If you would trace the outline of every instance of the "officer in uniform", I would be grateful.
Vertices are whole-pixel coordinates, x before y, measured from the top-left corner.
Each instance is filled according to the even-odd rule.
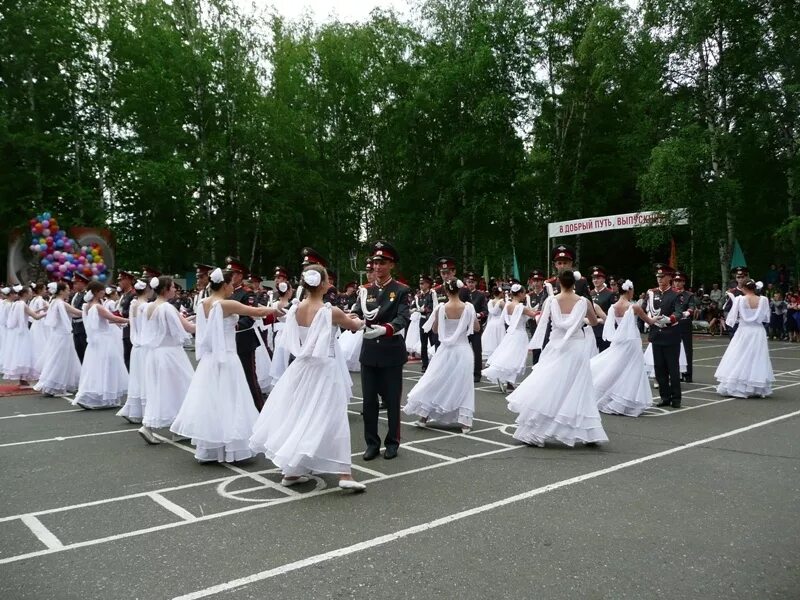
[[[543,305],[548,296],[548,291],[544,288],[545,272],[535,269],[529,273],[529,291],[526,301],[528,308],[541,312],[543,308]],[[527,326],[532,337],[534,335],[538,324],[536,319],[528,319]],[[531,349],[533,365],[537,363],[541,354],[541,349]]]
[[[732,308],[734,298],[744,294],[744,285],[749,278],[749,272],[746,266],[740,266],[732,268],[731,272],[736,281],[737,287],[730,289],[726,292],[727,296],[726,301],[723,307],[723,315],[726,320],[728,315],[728,314]],[[732,328],[727,329],[729,337],[732,339],[738,326],[738,323]]]
[[[678,409],[681,405],[680,370],[679,362],[681,339],[679,323],[681,316],[681,306],[677,292],[673,289],[671,283],[674,270],[667,265],[658,262],[655,267],[658,286],[648,291],[649,303],[648,308],[651,315],[657,319],[657,324],[650,329],[648,338],[652,345],[655,373],[661,399],[659,407],[671,406]]]
[[[601,265],[597,265],[590,268],[592,282],[593,286],[590,292],[590,296],[593,303],[602,310],[604,316],[598,316],[598,324],[592,327],[594,334],[598,351],[602,352],[610,346],[610,342],[603,340],[602,334],[604,326],[603,321],[607,316],[613,301],[614,294],[606,284],[607,276],[605,269]]]
[[[195,286],[196,292],[193,303],[193,313],[197,314],[199,305],[202,301],[210,295],[210,290],[209,286],[210,280],[209,278],[210,272],[214,270],[214,267],[210,265],[201,263],[195,263],[196,274],[196,282]]]
[[[317,264],[325,268],[329,275],[329,287],[323,297],[323,302],[329,303],[333,306],[337,306],[338,292],[335,286],[331,283],[331,276],[336,274],[328,269],[328,262],[322,256],[322,255],[310,247],[305,247],[301,250],[302,266],[303,271],[308,266],[312,264]],[[304,291],[301,285],[298,288],[298,299],[302,300]]]
[[[255,351],[259,344],[255,327],[255,320],[248,316],[239,316],[236,328],[236,342],[237,354],[242,364],[256,409],[260,412],[263,407],[264,402],[260,387],[257,379],[255,363]],[[245,267],[236,257],[226,257],[227,269],[233,273],[232,282],[234,289],[231,299],[250,306],[256,306],[255,295],[244,287],[243,283],[247,273]]]
[[[425,372],[429,363],[429,357],[428,350],[429,342],[433,345],[433,339],[435,335],[432,331],[428,332],[423,329],[424,324],[431,315],[435,304],[435,295],[432,289],[433,279],[428,275],[422,274],[419,279],[420,290],[415,299],[415,308],[419,310],[420,316],[419,324],[420,332],[422,372]]]
[[[407,353],[403,332],[410,322],[410,289],[392,278],[392,270],[400,258],[395,248],[388,241],[378,240],[371,246],[371,257],[376,281],[367,287],[367,296],[365,306],[358,302],[353,312],[365,320],[366,326],[360,358],[363,401],[364,430],[366,449],[363,456],[364,460],[372,460],[378,456],[381,442],[378,432],[379,394],[387,406],[388,431],[384,440],[385,449],[384,459],[394,459],[397,455],[400,442],[400,408],[403,367],[407,360]]]
[[[688,383],[692,383],[693,361],[693,320],[695,308],[697,307],[697,301],[696,297],[692,292],[685,289],[686,280],[686,276],[683,272],[675,271],[673,278],[673,285],[677,293],[681,312],[679,323],[680,332],[686,357],[687,367],[683,380]]]
[[[480,330],[469,335],[468,339],[472,347],[474,358],[473,378],[475,383],[481,382],[482,360],[482,332],[486,324],[488,313],[488,301],[485,293],[477,289],[478,276],[473,272],[466,273],[466,288],[468,291],[468,301],[473,304],[476,316],[480,324]]]
[[[124,270],[119,270],[118,279],[122,295],[118,304],[120,315],[129,320],[130,312],[130,305],[135,295],[133,287],[135,280],[134,274]],[[124,361],[127,369],[130,370],[130,356],[132,348],[132,343],[130,337],[130,328],[129,324],[125,324],[123,328],[123,337]]]
[[[555,294],[560,293],[560,284],[558,280],[558,275],[563,272],[569,270],[574,270],[575,253],[574,249],[569,246],[561,244],[552,249],[551,258],[556,274],[547,281],[552,285]],[[591,297],[589,291],[589,285],[584,276],[576,279],[574,290],[575,293],[591,301]]]
[[[69,303],[75,308],[82,311],[85,303],[84,297],[89,278],[82,273],[75,271],[73,275],[73,287],[74,293]],[[82,317],[72,318],[73,339],[77,354],[82,364],[87,344],[87,340],[85,328]]]

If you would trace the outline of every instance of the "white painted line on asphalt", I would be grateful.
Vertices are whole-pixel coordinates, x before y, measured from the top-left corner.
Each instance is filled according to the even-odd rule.
[[[0,444],[0,448],[33,444],[58,441],[58,442],[81,438],[89,437],[110,435],[115,434],[136,432],[136,429],[129,429],[125,430],[116,430],[69,436],[61,436],[50,438],[17,442],[12,443]]]
[[[187,510],[179,505],[173,502],[156,492],[152,492],[147,495],[161,506],[179,517],[185,521],[192,521],[197,520],[195,516]]]
[[[405,444],[402,448],[418,453],[436,458],[445,461],[450,462],[454,460],[454,458],[422,449],[417,447],[410,444]]]
[[[379,478],[384,478],[386,475],[383,473],[361,466],[357,464],[351,464],[351,469],[366,473],[374,477]]]
[[[76,412],[84,412],[84,409],[79,408],[77,409],[72,409],[66,410],[45,412],[24,414],[18,414],[0,417],[0,420],[32,417],[50,415],[67,413]]]
[[[53,550],[62,549],[64,546],[62,542],[48,529],[44,526],[38,518],[30,515],[26,515],[20,519],[49,550]]]
[[[553,491],[606,475],[696,447],[800,415],[800,410],[780,416],[653,454],[550,484],[502,499],[384,535],[286,564],[257,573],[176,597],[172,600],[197,600],[308,567],[360,552],[490,511]]]

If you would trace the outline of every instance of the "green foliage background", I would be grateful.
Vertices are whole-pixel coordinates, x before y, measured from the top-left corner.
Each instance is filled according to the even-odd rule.
[[[514,248],[523,270],[545,267],[547,221],[658,208],[688,207],[692,226],[586,236],[566,240],[578,246],[581,264],[603,263],[613,272],[650,281],[648,263],[668,257],[670,236],[677,240],[680,264],[693,271],[695,283],[721,280],[736,237],[756,275],[774,261],[798,265],[797,191],[800,132],[800,15],[793,3],[776,0],[642,0],[637,9],[614,0],[429,0],[416,2],[410,21],[378,10],[363,24],[288,22],[268,11],[243,15],[230,0],[6,0],[0,7],[0,223],[5,234],[42,210],[54,212],[64,224],[107,225],[116,233],[119,265],[156,264],[171,272],[187,271],[195,261],[221,262],[226,254],[237,254],[256,271],[268,272],[275,263],[297,268],[300,247],[310,244],[329,257],[341,281],[352,278],[348,257],[354,249],[363,263],[366,241],[384,236],[397,244],[405,276],[431,271],[433,257],[451,253],[464,265],[482,271],[486,259],[493,275],[509,272]]]

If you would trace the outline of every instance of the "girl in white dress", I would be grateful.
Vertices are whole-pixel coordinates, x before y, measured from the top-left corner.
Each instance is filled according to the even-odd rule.
[[[726,324],[730,329],[737,325],[736,334],[731,340],[715,372],[715,377],[719,382],[716,392],[724,396],[744,397],[765,397],[771,395],[774,375],[768,350],[767,335],[763,325],[770,320],[769,300],[765,297],[756,295],[757,285],[752,279],[744,284],[744,294],[736,297],[726,320]]]
[[[210,273],[210,295],[199,304],[196,316],[196,355],[199,361],[181,407],[170,429],[175,434],[189,438],[196,447],[195,457],[198,462],[234,462],[251,458],[253,454],[249,447],[249,439],[258,416],[241,362],[236,352],[236,326],[239,315],[261,318],[279,313],[274,307],[250,306],[228,298],[233,294],[232,273],[218,268]]]
[[[156,295],[156,300],[148,304],[140,316],[143,321],[140,343],[147,348],[144,377],[145,399],[142,423],[139,433],[148,444],[159,444],[160,440],[154,436],[152,429],[171,426],[178,413],[191,383],[194,373],[191,363],[183,347],[184,343],[195,331],[195,325],[188,321],[169,301],[175,297],[176,291],[173,279],[168,276],[152,277],[149,285]]]
[[[10,287],[4,287],[0,289],[1,300],[0,298],[0,378],[2,377],[3,369],[2,365],[3,359],[3,350],[6,331],[6,323],[8,315],[8,312],[13,304],[12,296],[16,296]]]
[[[575,276],[571,270],[560,273],[561,293],[546,299],[543,312],[532,341],[534,348],[542,348],[549,321],[552,325],[549,341],[543,350],[539,360],[528,376],[508,398],[508,409],[517,414],[515,438],[527,444],[543,447],[547,440],[556,440],[573,447],[576,441],[591,444],[607,441],[595,400],[588,354],[586,350],[586,334],[594,338],[592,328],[583,329],[585,317],[591,326],[597,324],[597,317],[590,302],[574,293]]]
[[[105,290],[103,284],[98,281],[93,281],[88,284],[83,313],[83,320],[87,336],[87,346],[82,365],[78,391],[72,403],[85,409],[102,409],[120,406],[122,398],[126,394],[128,385],[128,372],[124,363],[123,348],[117,326],[126,324],[128,320],[110,313],[103,305]]]
[[[406,331],[405,340],[407,351],[410,357],[421,357],[421,347],[420,324],[421,314],[420,295],[418,292],[414,297],[411,306],[411,310],[410,321]]]
[[[464,284],[452,279],[442,284],[448,298],[446,303],[438,304],[424,326],[425,331],[432,331],[438,335],[440,346],[420,380],[408,394],[403,413],[421,416],[415,425],[423,427],[431,420],[447,424],[460,423],[463,434],[471,431],[475,404],[473,378],[474,356],[467,336],[481,329],[472,303],[465,303],[459,299],[459,290]]]
[[[487,360],[487,367],[482,371],[482,375],[499,386],[501,391],[505,393],[507,389],[514,389],[517,379],[524,373],[528,352],[528,340],[526,326],[527,319],[535,317],[538,313],[525,305],[526,291],[520,283],[513,283],[510,291],[511,295],[510,300],[503,309],[503,314],[508,328],[499,345]]]
[[[262,453],[282,470],[282,485],[289,486],[307,481],[309,473],[333,473],[339,475],[339,488],[361,491],[365,489],[364,485],[353,480],[351,473],[351,441],[347,409],[352,383],[343,358],[337,351],[335,333],[338,327],[353,331],[362,327],[364,322],[322,302],[323,296],[329,286],[326,270],[318,265],[310,265],[303,271],[302,280],[308,296],[288,315],[283,335],[287,349],[295,357],[268,397],[255,425],[250,441],[250,448],[257,453]]]
[[[37,320],[32,317],[28,317],[36,370],[41,372],[43,366],[44,356],[48,348],[48,338],[49,328],[45,324],[45,320],[41,319]],[[28,304],[29,308],[36,313],[47,312],[48,304],[44,297],[46,287],[44,283],[37,283],[35,282],[30,285],[32,292],[32,296]]]
[[[492,288],[492,298],[488,302],[488,317],[486,327],[481,337],[482,341],[482,355],[484,359],[488,358],[500,344],[506,332],[506,325],[503,310],[505,303],[503,290],[496,286]]]
[[[611,343],[610,347],[590,360],[595,397],[599,411],[608,414],[617,414],[636,417],[652,404],[651,391],[645,367],[640,333],[635,319],[640,318],[651,326],[656,326],[656,320],[649,317],[637,302],[633,302],[634,286],[630,280],[624,280],[620,285],[620,299],[610,307],[603,330],[603,339]]]
[[[28,325],[28,317],[38,320],[45,316],[45,312],[34,312],[27,304],[32,290],[17,284],[11,290],[16,294],[16,298],[7,313],[2,362],[4,380],[19,380],[20,385],[25,386],[31,381],[38,379],[40,372],[36,366],[37,358],[33,346],[33,341]]]
[[[134,425],[142,423],[146,401],[145,378],[145,371],[147,356],[149,348],[142,344],[143,329],[145,318],[143,313],[146,309],[151,289],[144,281],[138,280],[134,283],[135,296],[129,307],[129,325],[131,345],[129,380],[127,398],[124,407],[116,414]]]
[[[34,389],[46,395],[55,396],[77,391],[80,378],[81,366],[74,344],[72,332],[72,317],[81,318],[82,312],[68,304],[69,288],[64,282],[52,282],[48,285],[52,296],[46,317],[43,321],[48,330],[48,346],[43,355],[42,372]]]

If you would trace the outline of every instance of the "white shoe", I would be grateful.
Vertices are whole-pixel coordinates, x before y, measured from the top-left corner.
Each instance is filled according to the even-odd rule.
[[[364,484],[353,480],[346,480],[340,479],[338,483],[338,487],[342,489],[347,489],[359,492],[363,491],[367,488]]]
[[[161,441],[157,439],[151,430],[148,427],[144,426],[137,430],[141,437],[144,438],[147,443],[153,445],[157,445],[161,443]]]
[[[416,427],[421,428],[425,428],[427,427],[427,423],[426,421],[418,420],[413,423],[413,425]]]
[[[290,487],[299,484],[305,483],[309,481],[309,477],[305,476],[301,476],[296,478],[290,479],[283,477],[280,484],[285,487]]]
[[[468,434],[472,432],[472,427],[462,427],[461,431],[463,435],[464,434]]]

